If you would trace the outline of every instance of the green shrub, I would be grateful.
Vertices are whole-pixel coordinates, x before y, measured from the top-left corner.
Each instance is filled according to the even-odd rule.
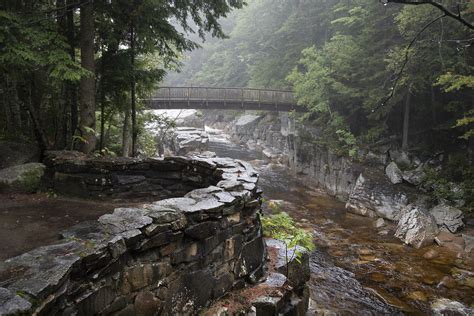
[[[274,204],[271,207],[275,214],[262,216],[261,220],[262,224],[264,237],[274,238],[284,242],[286,246],[286,252],[290,249],[299,246],[309,251],[315,250],[312,233],[308,232],[297,226],[297,224],[292,217],[285,212],[282,212],[278,206]],[[295,251],[296,260],[299,262],[302,254],[300,251]],[[294,258],[286,258],[287,263]]]

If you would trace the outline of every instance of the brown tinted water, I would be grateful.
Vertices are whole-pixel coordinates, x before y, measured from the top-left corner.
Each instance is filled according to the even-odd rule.
[[[303,184],[296,175],[292,174],[284,167],[273,166],[261,161],[253,161],[260,171],[260,185],[267,200],[282,200],[282,208],[300,222],[303,227],[314,232],[317,249],[312,255],[311,260],[312,277],[310,283],[312,304],[310,311],[321,314],[344,314],[363,315],[394,314],[401,313],[425,315],[431,314],[430,303],[437,298],[446,298],[459,301],[469,306],[474,306],[474,267],[474,258],[457,258],[457,254],[435,245],[417,249],[404,245],[394,236],[395,224],[391,223],[380,229],[375,229],[373,219],[349,213],[345,210],[343,203],[323,193]],[[214,151],[220,156],[232,156],[236,146],[229,143],[224,144],[218,139],[211,138],[210,150]],[[431,260],[423,257],[430,250],[436,254]],[[245,151],[240,150],[238,159],[246,159]],[[256,153],[251,153],[246,160],[255,159]]]

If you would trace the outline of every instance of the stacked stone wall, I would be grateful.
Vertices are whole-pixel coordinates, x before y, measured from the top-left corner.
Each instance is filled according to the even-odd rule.
[[[176,174],[175,183],[188,180],[193,189],[180,197],[161,200],[134,208],[118,208],[94,221],[81,223],[62,233],[63,239],[56,244],[42,247],[0,263],[0,315],[28,314],[43,315],[161,315],[194,314],[230,290],[242,287],[263,275],[266,254],[258,213],[261,203],[261,193],[257,188],[258,174],[247,163],[223,158],[201,159],[171,158],[160,160],[140,160],[134,159],[115,161],[88,159],[78,155],[50,153],[47,159],[47,182],[57,190],[84,195],[98,196],[97,192],[110,197],[116,193],[121,197],[125,189],[133,190],[139,182],[123,181],[137,176],[146,184],[170,179],[169,173]],[[158,184],[173,195],[185,192],[184,188],[174,191],[169,189],[169,185]],[[150,195],[159,190],[152,186]],[[145,186],[138,191],[145,193]]]

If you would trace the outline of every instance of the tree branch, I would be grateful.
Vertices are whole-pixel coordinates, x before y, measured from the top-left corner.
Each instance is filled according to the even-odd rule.
[[[383,4],[390,3],[395,3],[411,5],[423,5],[427,4],[435,7],[444,13],[444,15],[454,19],[458,21],[467,27],[472,30],[474,30],[474,26],[473,24],[462,17],[461,14],[459,6],[457,8],[458,12],[457,14],[451,11],[447,8],[441,4],[432,0],[380,0]]]
[[[392,87],[391,86],[391,91],[389,95],[382,101],[380,105],[373,109],[372,112],[383,106],[394,96],[397,85],[400,78],[408,62],[410,49],[416,41],[421,34],[429,27],[436,22],[447,15],[444,14],[440,16],[439,16],[424,26],[413,38],[405,49],[405,55],[404,60],[402,66],[396,76],[395,81]]]

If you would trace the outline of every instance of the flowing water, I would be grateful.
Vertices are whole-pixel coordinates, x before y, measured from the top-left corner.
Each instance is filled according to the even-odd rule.
[[[373,219],[346,212],[343,203],[315,189],[304,185],[285,167],[270,164],[262,160],[261,154],[246,149],[230,142],[229,137],[209,128],[210,138],[209,150],[215,152],[218,156],[235,158],[250,161],[260,173],[259,185],[263,189],[265,200],[280,200],[281,206],[306,229],[313,231],[317,250],[312,254],[310,263],[312,274],[309,286],[311,290],[310,313],[329,315],[336,314],[371,315],[404,313],[422,315],[431,314],[430,302],[438,298],[447,298],[462,302],[470,307],[474,304],[473,273],[472,260],[457,258],[456,254],[434,245],[417,250],[404,245],[392,235],[396,227],[392,224],[378,230],[373,227]],[[422,256],[430,250],[434,254],[430,260]]]

